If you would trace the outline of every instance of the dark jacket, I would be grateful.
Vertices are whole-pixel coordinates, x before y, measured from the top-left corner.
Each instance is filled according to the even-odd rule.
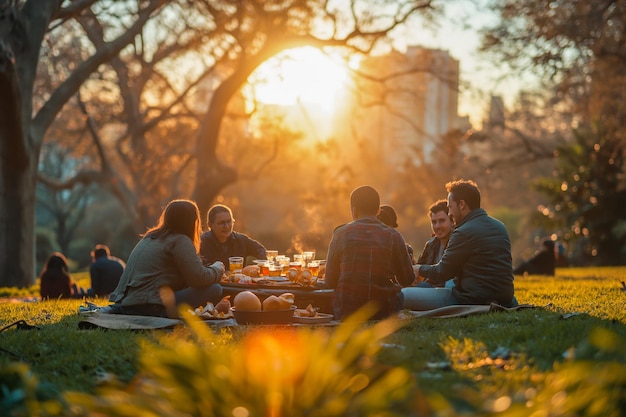
[[[538,253],[528,261],[524,262],[514,269],[513,274],[520,275],[526,273],[533,275],[546,275],[555,276],[555,258],[554,251],[545,250]]]
[[[441,243],[440,239],[434,236],[427,241],[421,254],[418,259],[417,264],[424,265],[429,265],[436,264],[439,260],[439,254],[441,247]]]
[[[443,257],[436,265],[422,265],[419,274],[438,284],[442,284],[448,279],[456,276],[456,285],[452,290],[454,296],[461,304],[479,304],[484,305],[495,302],[504,306],[511,306],[514,294],[511,248],[509,235],[503,223],[498,220],[487,215],[484,209],[479,208],[472,211],[452,233]]]
[[[441,241],[438,237],[434,236],[427,241],[421,254],[416,264],[425,265],[432,265],[438,263],[440,259]],[[443,287],[445,283],[443,284],[435,283],[430,280],[426,279],[426,281],[434,286],[439,287]]]
[[[125,267],[125,263],[118,258],[104,255],[97,258],[95,260],[90,266],[91,287],[97,296],[106,296],[114,291],[118,284]]]
[[[209,265],[218,260],[222,262],[225,266],[227,272],[229,269],[229,257],[236,256],[240,256],[244,258],[251,257],[255,259],[266,259],[266,248],[260,243],[244,234],[233,231],[225,243],[221,244],[212,231],[206,231],[201,236],[201,240],[200,255],[204,264]]]

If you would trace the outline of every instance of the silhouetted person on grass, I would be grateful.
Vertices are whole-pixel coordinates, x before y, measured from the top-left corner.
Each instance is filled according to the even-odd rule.
[[[47,260],[40,275],[40,293],[42,300],[46,299],[69,298],[80,298],[87,296],[87,292],[76,284],[72,279],[69,273],[68,263],[66,257],[60,252],[53,252]]]
[[[93,263],[90,266],[91,288],[96,296],[105,297],[114,291],[118,284],[125,267],[125,263],[118,258],[110,255],[110,249],[105,244],[99,244],[94,247],[91,253]]]
[[[529,274],[530,275],[544,275],[555,276],[555,255],[554,251],[555,247],[555,242],[550,239],[547,239],[542,242],[542,248],[537,254],[528,260],[522,263],[514,269],[513,273],[517,275]]]

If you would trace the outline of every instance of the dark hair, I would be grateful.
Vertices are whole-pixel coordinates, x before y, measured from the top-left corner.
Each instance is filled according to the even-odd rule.
[[[441,211],[442,211],[447,214],[449,214],[449,209],[447,200],[443,199],[439,199],[441,200],[438,200],[429,207],[429,216],[433,214],[435,214]]]
[[[555,243],[552,239],[548,238],[544,240],[543,241],[542,243],[544,247],[545,247],[549,250],[551,250],[553,251],[555,247]]]
[[[232,211],[228,206],[220,204],[216,204],[211,207],[208,211],[207,216],[207,223],[210,224],[214,222],[216,217],[218,213],[224,212],[229,213],[232,219]]]
[[[378,192],[373,187],[365,185],[366,186],[361,186],[353,190],[350,200],[351,202],[351,206],[357,209],[361,213],[365,215],[376,215],[379,209],[380,203],[380,198]]]
[[[456,181],[448,182],[446,185],[446,189],[451,195],[453,200],[458,203],[462,200],[466,202],[470,211],[480,207],[480,192],[476,183],[471,180],[458,180]]]
[[[200,221],[200,213],[197,205],[194,201],[185,199],[177,199],[170,202],[162,212],[157,224],[144,233],[143,237],[149,237],[155,239],[163,237],[172,234],[182,234],[187,236],[192,240],[197,252],[199,249],[201,228]]]
[[[395,211],[393,207],[389,205],[381,205],[379,213],[377,216],[378,219],[385,224],[393,228],[398,227],[397,220],[397,216]]]
[[[110,254],[110,250],[107,245],[101,244],[97,244],[91,252],[92,259],[93,258],[99,258],[105,256],[109,256]]]
[[[42,270],[42,274],[48,271],[55,272],[59,271],[67,274],[69,269],[67,260],[65,256],[60,252],[52,252],[46,261]]]

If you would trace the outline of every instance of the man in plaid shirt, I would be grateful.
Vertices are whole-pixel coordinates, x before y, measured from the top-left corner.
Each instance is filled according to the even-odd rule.
[[[372,319],[382,319],[401,310],[403,303],[402,287],[411,285],[415,277],[405,241],[398,231],[380,222],[376,217],[379,210],[380,200],[378,192],[370,186],[360,186],[351,193],[351,210],[353,221],[337,228],[334,232],[328,249],[325,278],[327,286],[335,289],[333,304],[334,314],[337,319],[342,320],[366,304],[373,303],[377,310]]]

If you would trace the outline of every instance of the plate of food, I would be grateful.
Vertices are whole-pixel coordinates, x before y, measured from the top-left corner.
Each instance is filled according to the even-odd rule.
[[[200,306],[190,311],[192,315],[194,315],[203,320],[222,320],[229,319],[234,317],[233,313],[231,310],[230,295],[226,295],[228,296],[223,297],[221,301],[215,305],[208,301],[204,307]]]
[[[310,303],[306,309],[296,309],[292,319],[294,323],[313,324],[318,324],[331,322],[334,316],[332,314],[320,313],[318,312],[319,308],[313,307]]]
[[[303,316],[297,316],[294,314],[292,321],[293,323],[308,324],[319,324],[328,323],[332,321],[335,315],[323,313],[317,313],[316,315],[311,317]]]
[[[287,277],[283,276],[279,276],[277,277],[265,277],[266,280],[276,282],[285,282],[290,280]]]

